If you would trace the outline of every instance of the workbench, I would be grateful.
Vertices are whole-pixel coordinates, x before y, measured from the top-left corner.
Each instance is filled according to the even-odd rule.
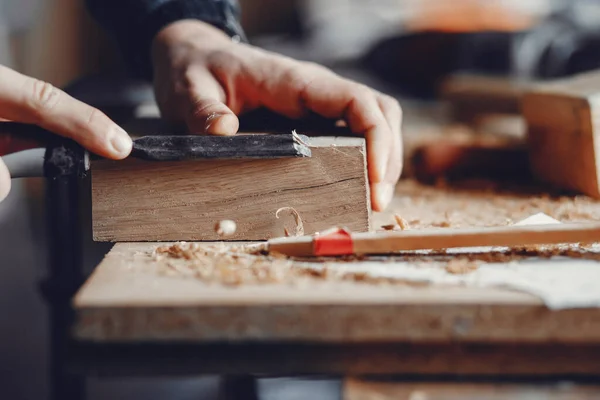
[[[117,243],[82,287],[80,213],[86,207],[72,181],[55,181],[49,185],[49,222],[62,225],[52,237],[53,277],[46,290],[53,302],[55,398],[83,398],[81,375],[90,374],[118,376],[219,374],[232,378],[226,381],[244,392],[231,390],[231,398],[254,398],[252,376],[288,376],[322,374],[330,376],[395,376],[404,384],[374,384],[381,398],[398,398],[393,393],[413,393],[414,382],[541,382],[552,383],[565,379],[589,383],[600,375],[600,307],[549,309],[537,296],[505,288],[421,284],[412,282],[370,279],[363,274],[329,276],[314,270],[275,282],[226,283],[187,276],[156,262],[154,250],[162,243]],[[408,179],[399,184],[394,202],[387,213],[375,215],[375,228],[390,223],[397,212],[414,227],[504,225],[542,211],[562,221],[600,219],[600,203],[585,198],[551,197],[533,187],[505,190],[479,182],[456,188],[441,182],[436,186],[425,186]],[[369,398],[362,390],[371,384],[350,378],[345,385],[345,399]],[[442,270],[452,255],[442,254],[434,260]],[[585,393],[598,397],[599,388],[586,386]],[[546,386],[537,394],[549,392]],[[380,259],[366,261],[386,263]]]
[[[161,243],[117,243],[74,299],[76,318],[72,336],[76,339],[75,365],[89,372],[102,374],[183,373],[286,376],[307,374],[420,376],[433,379],[518,377],[522,379],[561,378],[581,379],[600,375],[600,310],[596,308],[550,310],[537,296],[508,289],[371,281],[365,275],[335,276],[332,260],[328,260],[329,274],[316,272],[265,282],[223,281],[219,279],[199,279],[190,272],[155,260],[154,251]],[[391,209],[413,217],[412,225],[481,225],[507,222],[502,210],[516,218],[544,210],[564,220],[596,218],[600,212],[598,203],[580,198],[577,213],[566,197],[552,199],[536,194],[492,193],[486,189],[459,189],[426,187],[411,181],[402,181]],[[389,219],[391,211],[376,218],[382,225]],[[456,206],[467,199],[469,210]]]

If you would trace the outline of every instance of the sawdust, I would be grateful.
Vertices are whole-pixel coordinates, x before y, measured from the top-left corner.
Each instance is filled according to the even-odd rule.
[[[159,271],[166,275],[173,275],[181,277],[191,277],[209,283],[217,282],[227,286],[235,286],[248,283],[260,284],[281,282],[286,279],[292,263],[289,259],[261,254],[265,250],[265,246],[246,245],[228,246],[223,244],[209,245],[194,243],[179,242],[168,246],[161,246],[155,249],[153,255],[155,261],[159,263]]]
[[[280,254],[267,253],[265,242],[257,245],[189,243],[180,242],[171,245],[158,247],[151,255],[158,268],[159,273],[167,276],[198,280],[211,284],[219,284],[227,286],[276,284],[298,285],[302,282],[319,281],[349,281],[367,284],[387,284],[419,286],[426,284],[404,279],[369,275],[366,271],[348,272],[338,267],[348,262],[364,261],[385,263],[408,262],[415,266],[444,268],[450,274],[466,274],[474,271],[483,263],[507,263],[533,258],[549,258],[559,256],[600,261],[600,253],[589,251],[588,245],[552,246],[531,246],[484,253],[472,253],[450,254],[443,249],[422,254],[417,254],[413,252],[399,253],[389,256],[355,256],[310,258],[306,259],[298,258],[293,259]],[[311,266],[307,267],[307,260]]]
[[[398,278],[372,276],[365,272],[351,272],[343,271],[336,267],[345,262],[368,259],[364,257],[351,256],[341,259],[321,259],[318,266],[307,267],[285,256],[279,255],[267,254],[264,246],[246,245],[226,245],[222,244],[214,245],[194,243],[179,242],[175,244],[157,247],[150,256],[157,265],[159,274],[171,277],[190,279],[196,279],[209,284],[219,284],[232,287],[243,285],[287,284],[296,285],[302,282],[319,281],[350,281],[368,284],[399,284],[415,286],[422,286],[426,284]]]
[[[471,260],[462,258],[457,258],[449,261],[445,266],[446,271],[452,274],[466,274],[475,271],[479,267],[478,264]]]
[[[452,227],[457,228],[493,226],[504,226],[513,222],[524,219],[536,213],[542,212],[562,222],[583,222],[600,221],[600,201],[582,195],[570,196],[563,193],[555,194],[545,192],[543,188],[531,185],[515,184],[496,185],[493,190],[487,182],[473,180],[453,183],[441,189],[409,179],[399,181],[395,197],[386,212],[373,215],[376,226],[387,225],[396,213],[409,221],[412,230],[435,227]]]

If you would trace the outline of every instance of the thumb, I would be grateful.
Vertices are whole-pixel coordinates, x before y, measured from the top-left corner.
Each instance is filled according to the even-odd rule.
[[[7,196],[10,191],[11,187],[11,178],[8,169],[0,157],[0,202],[4,200]]]
[[[104,157],[115,159],[125,158],[131,152],[132,142],[127,133],[100,111],[72,97],[48,83],[25,76],[4,66],[0,66],[0,116],[4,119],[38,125],[43,128],[60,135],[74,140],[90,151]]]
[[[239,120],[233,111],[225,104],[226,98],[225,92],[217,80],[208,71],[202,70],[191,77],[192,83],[186,94],[187,98],[184,100],[188,105],[185,121],[189,130],[194,133],[203,133],[217,135],[232,135],[236,134],[239,128]]]

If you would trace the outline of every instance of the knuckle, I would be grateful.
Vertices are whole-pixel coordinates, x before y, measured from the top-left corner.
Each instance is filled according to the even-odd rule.
[[[86,106],[82,111],[81,115],[76,119],[74,121],[77,126],[77,129],[84,130],[92,133],[96,132],[96,127],[103,127],[107,125],[110,121],[106,115],[101,111],[95,108],[90,106]]]
[[[314,79],[313,73],[303,65],[300,63],[294,63],[284,67],[285,69],[282,75],[283,81],[289,83],[292,88],[296,88],[300,92],[306,91],[310,84]]]
[[[400,119],[402,118],[402,114],[403,112],[400,104],[397,99],[396,99],[391,96],[384,94],[382,94],[380,98],[381,103],[383,107],[394,113],[394,115],[397,115]]]
[[[221,103],[212,101],[207,101],[201,100],[192,103],[189,112],[190,116],[194,119],[206,119],[217,114],[226,110],[225,106]]]
[[[235,57],[230,51],[220,50],[215,50],[210,53],[207,57],[206,62],[210,71],[217,76],[222,76],[226,74],[230,71],[235,71],[240,69],[240,60]]]
[[[175,92],[180,93],[186,93],[194,90],[198,83],[199,77],[203,76],[202,75],[202,70],[196,66],[188,66],[187,68],[183,69],[179,72],[179,78],[175,82]]]
[[[400,105],[398,101],[394,98],[386,94],[382,94],[381,96],[382,100],[383,103],[387,106],[394,109],[400,109]]]
[[[33,79],[31,87],[31,96],[30,96],[32,108],[39,112],[45,112],[52,111],[60,101],[60,90],[55,87],[51,84],[47,82],[35,79]]]
[[[93,108],[92,108],[89,113],[87,120],[87,124],[90,125],[91,125],[95,122],[94,121],[98,119],[98,116],[99,112],[97,109]]]
[[[358,99],[367,99],[372,98],[374,97],[374,93],[372,89],[363,84],[361,84],[355,83],[353,88],[352,89],[352,96]]]
[[[206,57],[208,64],[213,65],[220,65],[225,66],[231,63],[235,58],[230,51],[219,49],[210,52]]]

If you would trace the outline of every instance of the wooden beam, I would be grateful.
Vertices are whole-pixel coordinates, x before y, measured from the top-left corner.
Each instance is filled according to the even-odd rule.
[[[598,147],[600,143],[600,129],[597,116],[600,111],[600,72],[596,71],[564,79],[537,85],[525,94],[522,100],[523,113],[528,125],[528,143],[532,172],[536,178],[560,188],[574,190],[596,198],[600,198],[598,166]]]
[[[443,81],[439,93],[441,99],[450,104],[451,117],[456,121],[471,124],[488,115],[502,114],[507,115],[520,115],[522,95],[532,83],[498,76],[490,76],[470,74],[455,74]]]
[[[138,241],[215,240],[219,239],[214,229],[215,224],[222,220],[234,220],[237,224],[237,231],[229,240],[263,240],[284,235],[284,228],[292,223],[275,215],[280,207],[293,207],[302,219],[305,233],[314,233],[336,225],[343,225],[355,231],[368,231],[370,227],[370,201],[366,168],[364,138],[311,138],[312,157],[299,159],[241,160],[214,160],[157,162],[129,159],[122,161],[98,160],[92,161],[92,202],[93,236],[95,241]]]

